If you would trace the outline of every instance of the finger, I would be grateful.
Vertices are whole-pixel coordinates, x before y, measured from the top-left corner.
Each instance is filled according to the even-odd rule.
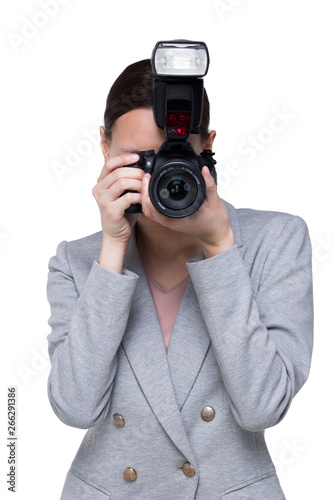
[[[171,221],[170,219],[159,212],[153,205],[150,198],[149,193],[149,183],[151,178],[150,174],[145,174],[142,183],[142,190],[141,192],[142,196],[142,200],[141,202],[142,206],[142,210],[145,216],[157,222],[162,225],[167,226]]]
[[[217,191],[217,187],[214,179],[210,172],[208,167],[204,165],[201,172],[204,178],[205,182],[206,190],[206,195],[209,199],[212,195],[216,195]]]
[[[161,214],[154,208],[151,202],[149,197],[143,197],[141,201],[142,207],[142,211],[146,217],[160,223],[163,222],[160,218]]]
[[[145,197],[149,197],[149,184],[151,176],[151,175],[147,173],[143,175],[142,182],[142,196]]]
[[[144,175],[144,171],[140,168],[126,167],[120,167],[115,169],[98,182],[98,191],[102,191],[109,188],[120,179],[128,180],[133,179],[139,180],[141,181]]]
[[[146,173],[143,178],[142,183],[141,193],[142,197],[142,209],[145,215],[149,216],[150,218],[150,214],[151,204],[149,196],[149,183],[151,178],[150,174]]]
[[[129,165],[138,161],[139,159],[139,155],[135,154],[124,154],[116,157],[110,158],[105,162],[100,175],[97,180],[97,182],[98,182],[115,169],[121,167],[125,165]]]
[[[148,217],[152,218],[154,211],[157,212],[152,205],[150,200],[149,193],[149,185],[151,177],[152,176],[148,173],[144,175],[142,182],[142,187],[141,191],[142,197],[142,209],[144,214]]]
[[[142,198],[142,208],[143,212],[146,216],[150,217],[150,213],[148,209],[148,205],[150,204],[149,195],[149,184],[151,176],[150,174],[145,174],[142,180],[141,194]]]
[[[141,180],[122,178],[116,182],[108,189],[103,191],[99,198],[99,203],[105,205],[116,200],[126,191],[134,191],[141,196],[141,188],[142,184]]]
[[[125,210],[127,209],[133,204],[141,203],[141,193],[132,192],[131,193],[127,193],[114,202],[114,209],[116,209],[119,214],[121,218],[124,214]]]

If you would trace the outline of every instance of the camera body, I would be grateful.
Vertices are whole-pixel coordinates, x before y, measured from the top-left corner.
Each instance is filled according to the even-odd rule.
[[[205,150],[198,156],[192,146],[187,140],[190,134],[199,134],[203,111],[204,94],[203,77],[207,74],[209,63],[209,56],[207,47],[205,43],[185,40],[162,41],[156,44],[152,54],[151,63],[153,75],[153,108],[156,125],[165,131],[166,140],[155,155],[155,150],[139,151],[140,160],[130,166],[140,168],[151,175],[149,186],[149,194],[152,204],[159,212],[168,217],[177,218],[189,216],[199,209],[205,197],[205,182],[201,172],[203,166],[207,166],[216,183],[216,176],[214,154],[211,150]],[[130,205],[126,213],[139,213],[143,211],[140,204]]]
[[[149,185],[149,196],[153,205],[158,211],[166,216],[174,218],[180,218],[188,216],[194,213],[201,205],[205,196],[205,182],[201,172],[202,166],[207,166],[216,183],[216,171],[214,166],[216,162],[213,158],[214,153],[210,150],[205,150],[199,155],[196,154],[191,144],[186,141],[167,141],[162,144],[157,154],[152,150],[143,151],[137,152],[141,160],[129,166],[136,168],[140,168],[146,173],[152,174]],[[126,213],[141,213],[142,209],[141,204],[136,204],[130,206]]]

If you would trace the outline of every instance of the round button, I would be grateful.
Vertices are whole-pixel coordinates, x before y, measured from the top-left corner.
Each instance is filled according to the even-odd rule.
[[[182,469],[184,474],[188,477],[193,477],[195,474],[195,470],[193,466],[189,463],[187,462],[183,464]]]
[[[114,414],[113,417],[113,422],[117,427],[122,428],[125,424],[125,420],[122,416],[118,414]]]
[[[215,417],[215,410],[211,407],[207,406],[201,409],[201,416],[204,421],[208,422],[212,421]]]
[[[123,474],[124,478],[128,481],[132,481],[136,480],[137,476],[137,475],[136,471],[132,468],[130,467],[128,467],[124,469]]]

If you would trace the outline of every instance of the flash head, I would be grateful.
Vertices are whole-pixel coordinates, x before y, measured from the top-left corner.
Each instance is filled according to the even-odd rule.
[[[186,40],[174,40],[172,41],[161,41],[156,44],[151,57],[151,64],[153,75],[154,116],[157,126],[164,129],[167,139],[173,141],[186,141],[190,134],[199,134],[202,117],[204,90],[202,77],[206,75],[209,65],[209,56],[208,49],[205,43]]]
[[[202,77],[206,75],[209,67],[209,55],[207,45],[203,42],[196,42],[185,40],[175,40],[173,41],[161,41],[157,43],[153,51],[152,58],[152,70],[155,75],[167,77],[172,76]]]

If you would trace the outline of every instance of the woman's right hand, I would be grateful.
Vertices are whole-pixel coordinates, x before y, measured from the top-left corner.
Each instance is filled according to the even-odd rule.
[[[125,214],[125,210],[132,204],[141,203],[141,189],[144,172],[141,168],[125,167],[139,160],[139,155],[135,154],[123,154],[123,155],[108,159],[105,164],[97,181],[97,184],[92,188],[92,193],[98,204],[101,216],[101,221],[103,233],[103,239],[114,243],[118,243],[126,247],[129,241],[132,230],[137,220],[138,214]],[[131,190],[136,192],[129,192],[121,196],[127,190]]]

